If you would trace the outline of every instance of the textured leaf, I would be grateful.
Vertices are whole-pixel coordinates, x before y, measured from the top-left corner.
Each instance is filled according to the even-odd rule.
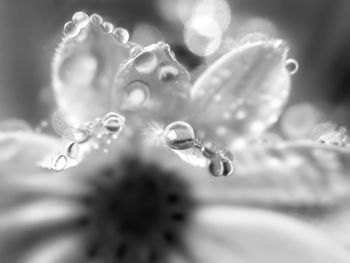
[[[194,111],[191,121],[201,127],[208,137],[214,138],[219,136],[221,141],[227,145],[232,139],[237,137],[260,134],[271,125],[276,122],[288,97],[290,89],[290,76],[285,66],[285,62],[287,53],[287,49],[282,41],[278,40],[270,40],[245,45],[233,50],[221,58],[204,72],[193,85],[191,92]]]

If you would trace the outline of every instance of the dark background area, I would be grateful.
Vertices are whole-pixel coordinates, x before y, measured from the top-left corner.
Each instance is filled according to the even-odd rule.
[[[166,39],[174,48],[181,61],[189,67],[194,68],[201,63],[202,58],[198,57],[187,50],[183,43],[181,31],[169,22],[162,18],[153,0],[74,0],[67,1],[49,0],[33,0],[19,1],[1,0],[0,5],[0,120],[12,118],[24,119],[33,125],[37,125],[41,120],[49,117],[48,107],[42,102],[43,90],[50,86],[50,65],[53,54],[59,40],[64,23],[70,19],[73,13],[79,10],[83,10],[90,14],[98,13],[107,18],[112,22],[131,30],[140,22],[146,22],[155,26],[162,31]],[[291,55],[298,60],[300,67],[298,74],[293,78],[293,89],[290,102],[292,104],[305,101],[321,105],[330,119],[344,125],[350,125],[349,111],[350,93],[350,0],[228,0],[233,11],[248,16],[257,16],[269,19],[278,27],[281,37],[287,40],[291,48]]]

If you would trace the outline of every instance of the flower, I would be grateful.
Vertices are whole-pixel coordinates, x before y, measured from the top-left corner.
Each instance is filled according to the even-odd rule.
[[[214,178],[209,175],[207,170],[193,165],[190,157],[198,157],[196,151],[176,152],[190,163],[184,162],[166,147],[145,143],[142,134],[148,121],[166,122],[173,121],[183,113],[190,112],[193,124],[203,129],[208,137],[226,145],[232,138],[261,127],[266,128],[275,117],[264,122],[267,112],[263,109],[261,96],[267,95],[269,110],[273,109],[270,99],[275,92],[268,94],[269,84],[288,85],[289,81],[275,54],[280,54],[280,43],[268,42],[246,47],[221,61],[194,85],[199,91],[209,83],[205,80],[231,65],[237,71],[228,82],[241,86],[243,82],[250,87],[256,82],[260,92],[242,92],[241,102],[252,115],[238,127],[215,120],[212,112],[207,112],[206,119],[198,111],[205,111],[204,102],[216,113],[224,108],[225,103],[211,105],[207,98],[225,91],[228,84],[220,79],[208,87],[215,87],[206,94],[195,92],[196,100],[190,102],[186,93],[187,73],[175,59],[169,48],[162,43],[145,49],[122,39],[115,49],[110,41],[113,25],[104,23],[96,14],[87,19],[83,12],[78,14],[65,27],[66,37],[55,59],[53,72],[57,101],[64,113],[64,123],[55,127],[72,141],[80,125],[105,113],[108,96],[107,86],[117,84],[116,94],[120,94],[123,83],[132,88],[126,90],[126,106],[117,96],[118,106],[126,117],[126,127],[117,140],[102,146],[109,150],[107,154],[101,148],[86,154],[77,166],[57,172],[44,169],[37,165],[44,157],[60,150],[62,141],[51,136],[25,131],[4,131],[0,133],[0,168],[2,197],[0,201],[0,257],[2,262],[12,263],[147,262],[301,262],[349,262],[350,252],[331,234],[295,219],[267,210],[262,210],[262,205],[276,208],[285,206],[294,207],[314,201],[312,204],[329,206],[348,196],[347,187],[340,188],[346,179],[350,156],[348,149],[309,142],[286,142],[269,146],[250,145],[251,149],[237,150],[235,154],[239,176]],[[116,61],[109,56],[124,53],[123,44],[138,54],[124,63],[117,73],[116,84],[110,80]],[[218,138],[210,125],[223,124],[230,134]],[[147,82],[136,78],[156,72],[156,80],[147,75]],[[274,104],[275,110],[272,115],[278,115],[281,105]],[[139,109],[146,97],[150,106]],[[276,103],[283,104],[285,95],[278,92],[280,101]],[[156,83],[163,80],[168,84],[163,87]],[[306,187],[306,194],[294,193]],[[160,56],[163,60],[159,70],[157,62]],[[139,93],[133,94],[136,81]],[[213,89],[224,84],[223,91]],[[286,181],[290,183],[287,190],[282,183]],[[328,183],[323,183],[326,176],[331,176]],[[315,186],[320,187],[320,193],[313,191]],[[268,72],[269,77],[264,79],[261,74]],[[232,96],[226,95],[232,104]],[[87,140],[76,142],[83,145]],[[281,199],[281,190],[286,195]],[[185,106],[177,111],[179,105]]]

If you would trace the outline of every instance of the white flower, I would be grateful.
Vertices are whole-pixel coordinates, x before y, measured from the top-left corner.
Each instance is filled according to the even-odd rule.
[[[266,42],[243,48],[221,62],[202,76],[194,86],[198,91],[205,87],[214,88],[208,94],[194,92],[195,101],[186,96],[186,71],[179,66],[167,46],[162,46],[169,56],[165,68],[152,63],[152,54],[146,53],[147,57],[134,57],[126,62],[117,73],[124,77],[117,78],[117,94],[127,79],[148,84],[140,89],[153,95],[144,108],[123,108],[119,97],[112,99],[126,117],[126,132],[110,145],[108,155],[100,149],[87,155],[78,166],[59,172],[48,171],[38,166],[38,162],[61,147],[61,141],[56,138],[28,131],[0,132],[0,261],[8,263],[50,263],[169,262],[173,263],[186,262],[296,263],[347,263],[350,259],[350,253],[340,241],[326,231],[262,207],[298,207],[303,204],[322,205],[337,204],[340,198],[348,197],[348,187],[341,187],[349,170],[350,156],[346,149],[312,143],[284,143],[266,146],[253,145],[248,149],[234,152],[239,176],[216,178],[209,176],[208,170],[185,163],[167,148],[145,144],[140,135],[148,121],[171,122],[182,114],[196,113],[190,119],[196,127],[203,129],[208,137],[225,145],[232,140],[232,136],[242,136],[253,127],[266,129],[274,120],[265,120],[268,115],[263,103],[266,98],[276,120],[282,105],[271,104],[271,85],[275,88],[284,84],[288,92],[289,82],[274,46],[276,42]],[[81,124],[108,112],[108,88],[117,62],[109,57],[126,51],[113,48],[110,36],[98,30],[113,31],[94,16],[94,24],[87,22],[83,13],[78,28],[70,31],[55,60],[53,73],[58,103],[72,126]],[[215,119],[227,103],[213,104],[207,100],[214,95],[227,93],[230,85],[237,85],[242,88],[243,83],[252,89],[237,97],[250,113],[249,121],[237,126]],[[205,79],[228,67],[229,63],[232,67],[229,72],[229,84],[221,79],[209,85]],[[228,129],[226,136],[216,136],[213,127],[219,124]],[[150,46],[150,50],[165,59],[158,46]],[[135,64],[141,58],[147,62],[133,72]],[[233,103],[232,94],[226,94],[229,103]],[[279,103],[283,104],[285,94],[280,94]],[[142,75],[161,71],[153,80],[153,75]],[[221,91],[215,90],[217,86],[225,86]],[[121,46],[127,45],[127,41],[119,41]],[[320,193],[313,191],[313,187],[319,187]],[[139,47],[131,44],[124,49]],[[328,184],[321,184],[327,176]],[[258,93],[251,88],[257,85]],[[207,115],[197,114],[203,110]],[[177,111],[179,105],[185,107]],[[180,75],[181,81],[175,81]]]

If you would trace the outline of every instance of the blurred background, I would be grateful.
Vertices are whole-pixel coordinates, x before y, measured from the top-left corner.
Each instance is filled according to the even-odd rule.
[[[171,44],[178,58],[191,72],[194,79],[213,61],[240,43],[256,38],[275,37],[287,40],[291,49],[290,56],[298,61],[300,68],[298,73],[293,77],[292,92],[289,106],[307,102],[317,107],[324,114],[323,118],[349,127],[350,123],[350,50],[349,46],[350,34],[350,0],[344,0],[127,0],[33,0],[19,1],[1,0],[0,5],[0,121],[12,118],[25,120],[35,127],[44,119],[48,119],[52,102],[52,96],[50,92],[50,73],[51,61],[56,47],[60,39],[63,26],[71,17],[74,12],[81,10],[89,14],[98,13],[116,25],[127,28],[130,32],[133,40],[144,45],[163,40]],[[298,108],[299,112],[303,112],[306,108]]]

